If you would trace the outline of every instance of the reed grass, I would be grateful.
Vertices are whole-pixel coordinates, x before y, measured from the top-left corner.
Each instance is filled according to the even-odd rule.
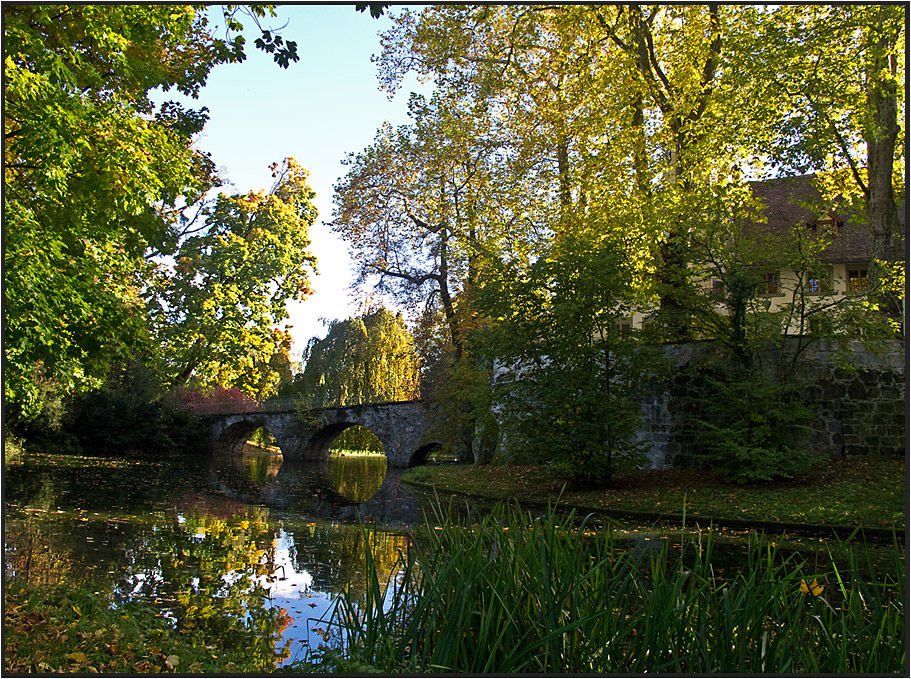
[[[437,508],[402,556],[400,574],[382,583],[367,549],[367,595],[341,595],[330,620],[341,629],[342,646],[324,654],[344,667],[388,673],[447,672],[490,673],[693,672],[832,672],[893,673],[906,668],[904,605],[906,590],[904,546],[895,540],[888,572],[879,572],[861,543],[839,541],[821,565],[781,553],[774,543],[755,533],[741,568],[721,576],[713,566],[714,533],[702,530],[678,551],[666,541],[658,551],[621,549],[607,528],[593,528],[590,518],[562,515],[552,508],[538,517],[504,504],[475,524],[453,515],[451,508]]]

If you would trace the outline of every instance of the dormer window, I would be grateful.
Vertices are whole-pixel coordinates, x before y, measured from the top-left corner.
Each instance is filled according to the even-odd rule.
[[[807,224],[809,230],[816,234],[828,236],[833,236],[837,234],[837,230],[844,226],[844,221],[839,219],[837,215],[833,212],[828,212],[813,222]]]

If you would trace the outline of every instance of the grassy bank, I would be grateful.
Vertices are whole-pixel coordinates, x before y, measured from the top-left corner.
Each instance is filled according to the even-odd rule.
[[[889,673],[901,671],[906,662],[904,610],[904,548],[895,543],[887,566],[879,570],[864,561],[864,545],[844,543],[832,547],[842,564],[806,561],[781,553],[774,543],[754,535],[742,563],[737,568],[719,569],[713,555],[713,531],[701,531],[694,539],[672,548],[667,541],[657,552],[618,549],[609,530],[590,527],[583,519],[575,530],[560,528],[574,521],[547,509],[543,515],[501,505],[476,524],[443,514],[432,517],[403,558],[404,572],[386,585],[367,558],[367,600],[342,595],[332,623],[344,629],[345,647],[315,655],[293,669],[391,673],[464,672],[473,675],[485,673],[612,673],[673,672]]]
[[[904,459],[880,457],[842,460],[824,464],[795,479],[738,486],[724,482],[719,476],[703,470],[641,470],[616,475],[612,488],[593,491],[567,491],[563,481],[544,466],[425,466],[408,470],[402,479],[443,491],[465,493],[493,499],[512,499],[529,502],[544,502],[561,497],[561,504],[593,509],[680,515],[685,505],[687,514],[714,518],[839,526],[857,526],[904,529],[907,492],[906,463]]]

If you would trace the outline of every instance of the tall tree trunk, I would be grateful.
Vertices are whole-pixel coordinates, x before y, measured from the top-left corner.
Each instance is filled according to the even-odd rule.
[[[462,357],[463,349],[460,330],[448,284],[448,256],[447,252],[448,236],[447,228],[442,228],[440,234],[441,240],[439,274],[438,281],[441,301],[449,330],[456,361]]]
[[[897,251],[894,241],[898,240],[900,228],[892,180],[896,140],[899,132],[895,56],[890,54],[893,42],[887,32],[889,30],[885,15],[891,8],[882,7],[876,16],[878,27],[871,30],[870,42],[867,46],[867,76],[866,91],[867,105],[871,120],[866,130],[865,137],[868,159],[868,187],[866,199],[867,217],[871,232],[872,254],[875,261],[890,263],[896,259]],[[881,303],[881,311],[889,315],[896,315],[899,310],[895,300],[890,296],[879,292],[882,273],[879,266],[874,261],[869,276],[875,300]]]

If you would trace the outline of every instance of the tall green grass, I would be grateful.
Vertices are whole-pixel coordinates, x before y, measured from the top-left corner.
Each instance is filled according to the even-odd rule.
[[[722,576],[713,566],[714,535],[708,529],[678,549],[665,545],[651,553],[621,548],[608,529],[594,529],[588,520],[550,510],[536,518],[517,508],[502,505],[475,525],[452,515],[451,510],[436,510],[402,559],[402,572],[388,583],[379,581],[368,550],[366,597],[340,596],[331,622],[342,630],[343,647],[323,654],[343,669],[380,672],[555,673],[622,672],[847,672],[884,673],[901,671],[906,665],[904,602],[906,596],[904,547],[895,540],[887,572],[880,572],[861,544],[839,543],[820,567],[779,552],[775,544],[754,534],[741,567]]]

